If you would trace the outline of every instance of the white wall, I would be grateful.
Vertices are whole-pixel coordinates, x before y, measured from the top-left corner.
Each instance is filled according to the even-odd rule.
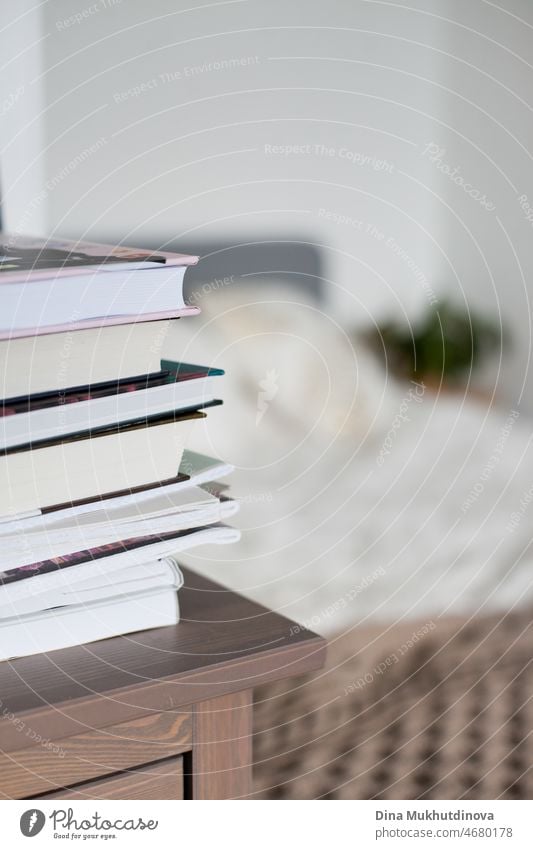
[[[355,321],[366,308],[374,312],[384,301],[384,293],[406,305],[420,300],[420,287],[413,287],[407,267],[365,230],[372,226],[395,239],[427,274],[429,239],[426,231],[433,201],[423,187],[418,188],[402,174],[411,172],[424,183],[430,173],[416,146],[428,137],[434,93],[430,83],[416,77],[434,75],[435,55],[409,42],[413,34],[423,43],[434,38],[434,22],[402,10],[352,2],[242,2],[199,5],[161,0],[149,4],[124,0],[109,9],[96,4],[94,13],[67,27],[64,21],[75,12],[72,2],[57,2],[46,8],[47,62],[49,173],[54,179],[67,164],[103,138],[103,144],[50,193],[51,225],[63,233],[122,236],[141,243],[144,237],[170,238],[221,234],[295,235],[334,247],[345,254],[329,257],[333,284],[357,294],[362,304],[343,298]],[[362,221],[362,230],[320,217],[320,209]],[[344,151],[384,161],[379,170],[344,159]],[[309,145],[301,153],[269,153],[274,145]],[[191,72],[188,68],[221,62],[223,68]],[[127,97],[124,92],[145,85],[144,92]],[[404,74],[394,73],[381,66],[402,67]],[[316,59],[282,58],[292,56],[320,56]],[[227,67],[234,58],[245,64]],[[316,149],[322,145],[333,155]]]
[[[45,101],[41,75],[43,68],[43,43],[45,39],[45,28],[42,4],[35,0],[21,0],[16,3],[3,3],[0,16],[0,157],[2,209],[5,226],[27,232],[44,232],[49,222],[47,203],[42,191],[45,175],[44,135]]]
[[[458,23],[441,22],[447,54],[441,56],[439,78],[448,88],[444,98],[440,126],[435,126],[432,140],[446,152],[439,159],[465,179],[472,189],[486,195],[494,209],[487,209],[442,171],[438,172],[438,193],[434,224],[447,253],[435,265],[436,276],[447,280],[458,296],[465,296],[471,306],[501,317],[508,332],[510,345],[502,361],[500,375],[491,375],[501,397],[511,406],[520,404],[531,412],[533,408],[531,369],[531,300],[533,296],[533,125],[533,6],[526,0],[509,0],[505,4],[471,3],[448,0],[446,16]],[[531,205],[530,222],[524,207],[524,194]]]
[[[59,233],[125,239],[138,244],[145,238],[179,240],[186,250],[188,238],[250,234],[261,239],[286,234],[326,245],[332,312],[356,323],[404,311],[412,315],[445,291],[495,315],[500,310],[516,341],[498,386],[505,403],[517,404],[529,357],[531,230],[517,199],[525,193],[533,205],[531,135],[533,10],[526,0],[508,0],[504,11],[482,0],[402,3],[310,0],[201,3],[129,0],[57,0],[43,6],[46,108],[46,205],[49,228]],[[443,172],[445,166],[488,200],[485,207]],[[433,161],[424,152],[430,143],[445,151]],[[266,146],[300,145],[300,151],[285,154]],[[17,225],[17,214],[10,212],[9,223]]]

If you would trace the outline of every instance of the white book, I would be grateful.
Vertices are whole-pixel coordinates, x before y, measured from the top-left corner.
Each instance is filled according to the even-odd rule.
[[[163,315],[184,308],[183,287],[185,268],[155,264],[151,268],[145,262],[141,268],[131,270],[131,266],[108,271],[101,267],[88,276],[65,277],[14,284],[6,283],[0,286],[0,309],[3,317],[2,328],[11,332],[28,329],[53,327],[72,324],[72,316],[77,316],[77,321],[91,320],[103,316]]]
[[[106,555],[88,551],[83,553],[79,561],[59,565],[55,563],[36,564],[32,567],[4,571],[0,576],[0,606],[9,603],[14,604],[31,595],[55,590],[64,586],[66,582],[73,583],[94,578],[114,580],[114,575],[123,570],[170,556],[174,557],[180,553],[204,544],[231,544],[239,541],[241,534],[237,529],[221,524],[216,524],[200,528],[191,532],[181,532],[164,539],[151,538],[125,550],[121,548]]]
[[[97,568],[90,574],[75,581],[67,569],[58,572],[59,584],[53,588],[47,587],[44,582],[25,580],[28,593],[24,598],[10,597],[9,590],[17,584],[5,586],[7,591],[0,600],[0,619],[11,618],[69,605],[85,604],[99,600],[171,587],[177,590],[183,585],[183,576],[176,561],[170,557],[121,569],[111,574],[102,574]]]
[[[169,587],[117,597],[106,600],[99,600],[84,604],[76,604],[27,615],[0,620],[0,660],[4,660],[58,650],[120,635],[174,624],[179,621],[178,595],[174,587]]]
[[[234,470],[234,466],[214,458],[184,449],[178,473],[188,477],[165,485],[157,485],[131,493],[116,496],[91,499],[69,507],[62,507],[45,512],[38,510],[32,513],[13,516],[0,516],[0,538],[4,535],[25,533],[34,529],[42,530],[64,520],[75,520],[87,513],[95,514],[95,520],[103,521],[125,506],[141,509],[144,502],[151,503],[160,496],[167,499],[178,493],[182,493],[192,487],[200,486],[231,474]]]
[[[166,384],[147,389],[121,393],[67,404],[59,404],[46,408],[0,417],[0,447],[5,449],[107,426],[117,422],[124,423],[168,413],[189,410],[205,406],[215,401],[216,375]]]
[[[35,335],[52,328],[80,327],[85,322],[96,320],[100,326],[117,323],[115,318],[126,316],[131,319],[147,316],[169,317],[184,307],[183,282],[186,267],[197,262],[197,257],[158,251],[145,251],[135,248],[52,239],[38,239],[16,235],[0,234],[0,336]]]
[[[162,347],[171,325],[171,320],[139,321],[134,323],[114,325],[0,340],[0,398],[8,399],[40,393],[60,391],[70,387],[122,380],[160,371]]]
[[[159,497],[151,504],[144,501],[143,505],[123,507],[112,516],[100,517],[100,521],[94,521],[93,513],[84,514],[74,523],[66,520],[50,525],[42,533],[36,530],[1,537],[0,569],[13,568],[111,544],[136,538],[169,533],[212,524],[225,520],[237,512],[239,503],[229,499],[222,501],[198,487],[181,493],[177,493],[170,498]]]
[[[144,426],[114,429],[87,437],[36,446],[29,450],[12,449],[10,453],[0,455],[0,515],[7,517],[96,496],[170,479],[176,476],[193,416],[174,420],[156,421]]]

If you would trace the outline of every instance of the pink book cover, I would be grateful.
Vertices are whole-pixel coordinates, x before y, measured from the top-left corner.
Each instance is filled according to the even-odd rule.
[[[128,269],[133,270],[160,266],[185,266],[196,265],[199,257],[169,252],[144,250],[120,245],[108,245],[89,242],[54,239],[48,239],[0,233],[0,282],[7,283],[32,282],[36,280],[83,274],[93,274],[98,270],[112,271]]]

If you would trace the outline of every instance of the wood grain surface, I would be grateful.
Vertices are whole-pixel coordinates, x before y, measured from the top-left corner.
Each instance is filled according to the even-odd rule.
[[[190,712],[168,712],[144,716],[135,720],[98,730],[88,729],[83,733],[5,754],[0,754],[0,792],[6,798],[34,797],[58,787],[62,787],[168,757],[192,749],[192,721]]]
[[[160,763],[130,770],[102,780],[85,783],[69,789],[58,790],[39,798],[45,799],[82,800],[112,799],[117,800],[147,799],[168,800],[183,800],[183,758],[179,756]]]
[[[311,632],[293,626],[291,621],[185,569],[185,586],[180,590],[181,622],[175,626],[151,630],[51,653],[0,663],[0,752],[6,753],[35,747],[38,736],[54,739],[85,733],[87,728],[102,728],[157,711],[175,711],[200,701],[251,688],[267,681],[287,677],[320,668],[325,658],[325,641]]]
[[[194,799],[233,799],[246,797],[251,791],[252,737],[252,691],[248,690],[205,701],[194,706],[193,716],[192,794]]]

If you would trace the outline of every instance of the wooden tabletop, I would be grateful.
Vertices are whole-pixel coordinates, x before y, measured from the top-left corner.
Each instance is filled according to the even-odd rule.
[[[36,733],[51,738],[77,733],[83,726],[100,727],[158,710],[177,710],[198,701],[254,687],[267,681],[300,674],[320,668],[324,661],[325,641],[312,632],[294,626],[291,621],[223,587],[184,569],[185,585],[179,592],[181,620],[178,625],[141,632],[51,653],[0,663],[0,750],[5,752],[31,745],[32,738],[17,732],[16,720],[21,720]]]

